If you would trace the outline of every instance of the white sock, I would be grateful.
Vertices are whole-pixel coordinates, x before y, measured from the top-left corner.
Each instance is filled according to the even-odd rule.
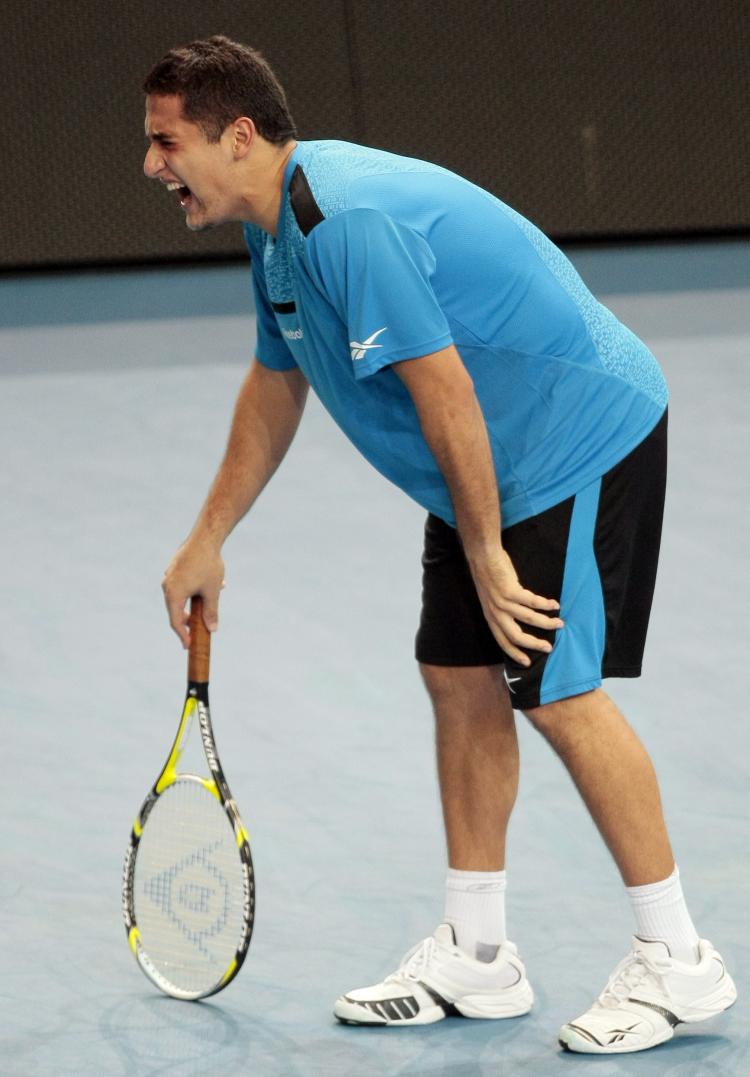
[[[673,958],[681,962],[696,963],[699,959],[698,944],[699,938],[686,905],[679,877],[679,870],[676,865],[671,875],[665,880],[652,884],[626,888],[636,921],[636,934],[647,941],[662,941],[666,943]]]
[[[453,927],[457,945],[473,958],[486,962],[494,960],[500,945],[506,939],[505,928],[505,905],[506,871],[490,872],[465,871],[449,869],[447,875],[444,921]]]

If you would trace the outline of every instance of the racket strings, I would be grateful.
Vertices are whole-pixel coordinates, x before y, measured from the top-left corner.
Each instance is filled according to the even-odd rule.
[[[220,802],[197,779],[183,776],[161,794],[150,814],[139,843],[135,869],[133,900],[141,945],[149,961],[166,980],[183,991],[201,992],[217,984],[232,963],[243,932],[245,885],[244,870],[232,826]]]

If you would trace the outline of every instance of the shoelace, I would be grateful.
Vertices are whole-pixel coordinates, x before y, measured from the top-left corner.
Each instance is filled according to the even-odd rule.
[[[418,944],[405,954],[398,969],[393,973],[386,977],[384,982],[394,982],[406,980],[419,981],[425,969],[437,950],[437,943],[434,937],[428,937]]]
[[[614,1008],[627,998],[636,987],[648,981],[654,984],[669,998],[670,993],[664,980],[664,974],[669,970],[669,963],[660,963],[639,952],[632,952],[618,965],[598,999],[599,1004],[606,1008]]]

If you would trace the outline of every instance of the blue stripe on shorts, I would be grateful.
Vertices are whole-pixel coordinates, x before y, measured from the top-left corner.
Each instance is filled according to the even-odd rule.
[[[594,549],[594,534],[598,512],[601,483],[599,478],[576,495],[571,519],[560,602],[560,614],[566,625],[556,633],[553,648],[545,664],[540,691],[540,705],[599,687],[602,680],[602,663],[605,641],[605,606],[600,576]]]

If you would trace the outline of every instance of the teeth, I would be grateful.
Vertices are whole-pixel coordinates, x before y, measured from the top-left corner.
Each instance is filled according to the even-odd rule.
[[[166,185],[168,191],[174,191],[180,189],[183,185],[178,182],[173,182]]]

